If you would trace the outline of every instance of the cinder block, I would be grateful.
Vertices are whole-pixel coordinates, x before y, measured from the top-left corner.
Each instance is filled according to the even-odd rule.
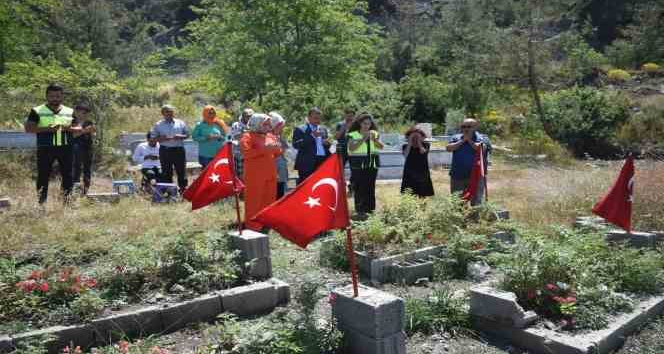
[[[410,285],[415,283],[418,279],[425,278],[433,278],[433,261],[415,261],[415,263],[397,263],[391,266],[390,269],[391,276],[390,277],[391,281],[398,284],[405,284]]]
[[[93,346],[94,342],[94,336],[91,327],[83,325],[76,326],[55,326],[33,331],[23,333],[13,336],[14,345],[17,345],[22,342],[29,339],[34,339],[45,336],[48,337],[45,342],[48,352],[53,353],[59,353],[64,348],[71,345],[86,348]]]
[[[248,261],[252,259],[268,258],[270,257],[269,238],[267,235],[250,230],[243,230],[241,235],[236,231],[231,232],[228,234],[231,238],[234,246],[239,250],[240,250],[243,258]]]
[[[260,279],[266,279],[272,277],[272,266],[270,257],[264,257],[260,258],[256,258],[248,260],[249,264],[249,268],[248,272],[250,276]]]
[[[405,340],[406,336],[404,332],[399,332],[384,338],[378,339],[372,338],[351,330],[344,333],[345,337],[345,341],[344,345],[346,350],[345,353],[352,354],[405,354],[406,352]]]
[[[532,311],[527,312],[517,303],[517,299],[514,293],[502,291],[486,287],[478,287],[471,289],[470,306],[470,313],[475,316],[486,318],[492,321],[496,322],[516,328],[523,328],[534,322],[538,316]]]
[[[513,233],[504,231],[500,231],[491,235],[491,239],[496,239],[502,242],[510,244],[514,244],[516,241],[515,236]]]
[[[605,234],[605,238],[607,242],[622,242],[627,241],[630,246],[638,248],[645,248],[643,247],[651,248],[655,247],[655,244],[657,237],[654,233],[640,232],[634,232],[628,233],[623,230],[611,230]]]
[[[273,309],[278,304],[277,288],[272,284],[266,282],[262,282],[226,290],[221,292],[222,305],[224,310],[240,316],[247,316],[265,313]]]
[[[340,329],[358,333],[374,339],[382,339],[398,333],[404,330],[405,320],[405,306],[404,301],[400,298],[373,288],[360,285],[357,298],[353,298],[352,284],[345,287],[332,290],[337,297],[333,304],[333,314],[336,318]]]
[[[509,220],[510,218],[510,214],[508,210],[500,209],[502,210],[498,210],[495,212],[498,220]]]
[[[85,196],[90,200],[96,202],[100,202],[109,203],[118,202],[120,199],[121,195],[116,193],[100,193],[92,194],[90,193]]]
[[[123,313],[92,321],[91,326],[94,332],[95,342],[99,345],[108,345],[123,338],[147,335],[161,332],[163,327],[160,309],[154,305],[140,310]]]
[[[289,303],[290,299],[290,285],[276,278],[272,278],[270,281],[274,286],[276,290],[277,294],[277,305],[285,305]]]
[[[655,243],[658,244],[664,244],[664,231],[652,231],[653,234],[655,234]]]
[[[184,302],[165,308],[161,309],[161,319],[164,328],[164,332],[169,333],[182,328],[189,323],[210,321],[216,318],[223,310],[221,300],[219,294],[208,294],[189,301]]]
[[[15,347],[13,341],[11,337],[4,335],[0,335],[0,353],[6,353],[14,351]]]

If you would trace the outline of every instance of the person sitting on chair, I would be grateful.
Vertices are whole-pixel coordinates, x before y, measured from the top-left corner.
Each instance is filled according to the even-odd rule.
[[[132,157],[134,162],[141,164],[141,172],[143,176],[142,185],[145,192],[150,192],[155,184],[160,181],[161,175],[161,166],[159,156],[159,144],[155,135],[149,132],[146,137],[147,141],[139,144],[136,148]]]

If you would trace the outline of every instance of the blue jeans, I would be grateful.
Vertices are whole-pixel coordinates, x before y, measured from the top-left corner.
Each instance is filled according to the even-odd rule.
[[[214,158],[212,157],[208,157],[200,156],[199,154],[198,159],[199,163],[203,170]]]

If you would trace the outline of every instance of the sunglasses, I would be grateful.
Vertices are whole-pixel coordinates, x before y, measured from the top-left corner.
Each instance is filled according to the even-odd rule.
[[[473,127],[469,125],[468,125],[463,125],[462,124],[461,129],[469,129]]]

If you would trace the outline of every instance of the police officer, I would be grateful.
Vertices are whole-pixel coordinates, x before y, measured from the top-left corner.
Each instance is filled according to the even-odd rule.
[[[36,134],[37,142],[37,188],[39,196],[39,203],[42,204],[47,201],[49,180],[52,168],[53,162],[57,160],[62,179],[62,188],[66,204],[73,185],[72,170],[73,151],[72,147],[73,139],[72,133],[80,131],[81,127],[72,127],[73,109],[62,105],[64,97],[64,88],[58,84],[50,84],[46,90],[46,99],[47,103],[33,108],[24,124],[25,132]]]

